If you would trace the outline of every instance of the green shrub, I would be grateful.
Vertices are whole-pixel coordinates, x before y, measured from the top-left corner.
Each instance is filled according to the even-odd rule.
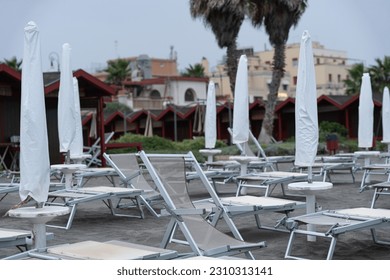
[[[198,137],[194,139],[187,139],[181,142],[176,142],[157,136],[147,137],[142,135],[129,133],[112,142],[117,143],[132,143],[137,142],[142,143],[142,149],[149,153],[184,153],[192,151],[199,162],[205,162],[205,157],[200,154],[199,151],[200,149],[204,149],[205,144],[204,137]],[[121,153],[134,152],[137,150],[130,148],[124,149],[115,149],[107,151],[110,153]],[[219,149],[227,146],[224,142],[218,140],[215,147]]]
[[[329,134],[336,134],[339,139],[344,139],[347,135],[347,130],[344,126],[339,123],[335,122],[324,121],[320,123],[319,128],[319,140],[322,141],[326,141],[326,139]]]
[[[154,152],[170,150],[175,150],[175,147],[174,142],[171,141],[158,136],[146,137],[142,135],[136,134],[127,133],[127,134],[112,142],[121,143],[127,143],[138,142],[142,143],[142,147],[144,151],[150,152]],[[132,149],[121,149],[120,152],[128,152]],[[117,153],[119,150],[118,148]]]

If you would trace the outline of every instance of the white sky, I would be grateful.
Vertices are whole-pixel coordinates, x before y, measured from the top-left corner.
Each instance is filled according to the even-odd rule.
[[[21,60],[23,53],[23,30],[28,21],[33,20],[39,27],[41,40],[43,71],[50,70],[49,54],[54,52],[60,55],[63,43],[69,43],[72,48],[72,69],[81,68],[91,73],[96,67],[105,67],[107,60],[119,57],[129,57],[144,54],[157,58],[169,58],[170,46],[177,52],[180,71],[193,64],[200,62],[202,57],[207,57],[212,68],[220,61],[226,50],[219,48],[210,29],[206,29],[200,19],[193,20],[189,14],[189,0],[22,0],[0,0],[0,60],[9,59],[14,56]],[[375,57],[382,59],[386,55],[390,55],[390,41],[388,17],[390,10],[390,0],[308,0],[309,5],[296,28],[290,31],[289,43],[299,42],[302,32],[307,28],[314,41],[318,41],[328,49],[346,51],[350,58],[362,60],[367,66],[374,64]],[[253,47],[255,51],[263,50],[265,46],[271,48],[263,28],[254,29],[249,22],[245,22],[241,29],[238,41],[238,47]]]

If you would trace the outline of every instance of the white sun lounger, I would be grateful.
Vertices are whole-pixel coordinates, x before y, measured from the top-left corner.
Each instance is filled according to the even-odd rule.
[[[149,246],[126,242],[114,240],[106,242],[100,242],[88,240],[70,244],[64,244],[53,246],[39,250],[32,250],[18,254],[5,258],[6,260],[27,259],[56,260],[158,260],[175,259],[178,255],[176,251]]]
[[[26,250],[31,244],[32,246],[32,232],[30,231],[14,229],[2,228],[0,228],[0,248],[9,247],[15,246],[21,250],[21,247],[24,247]],[[46,233],[46,239],[49,240],[53,239],[53,233]]]
[[[70,214],[66,225],[64,226],[49,224],[46,226],[51,227],[69,230],[71,226],[75,215],[77,206],[82,203],[102,200],[114,216],[131,217],[144,218],[144,214],[142,209],[140,195],[144,192],[138,189],[114,187],[100,186],[93,187],[77,188],[68,190],[64,189],[55,191],[49,193],[49,200],[46,204],[48,205],[67,206],[71,208]],[[137,205],[137,210],[139,211],[139,215],[123,214],[117,213],[115,209],[117,208],[113,202],[113,198],[118,200],[122,198],[126,198],[134,200],[135,205]],[[61,199],[61,202],[57,201]]]
[[[146,154],[143,150],[139,154],[148,171],[164,200],[166,205],[166,210],[170,213],[171,218],[161,244],[164,249],[170,242],[178,241],[173,238],[176,230],[180,229],[186,239],[180,243],[189,245],[195,255],[213,256],[214,257],[234,255],[244,253],[249,258],[253,259],[253,255],[249,251],[262,248],[267,244],[263,242],[252,243],[243,241],[242,238],[234,224],[225,212],[221,217],[225,220],[235,237],[232,237],[220,231],[204,218],[205,210],[195,208],[187,192],[186,166],[188,165],[188,158],[191,158],[202,182],[206,184],[211,184],[192,154],[190,153],[183,155],[166,155]],[[221,205],[222,209],[225,206]]]
[[[321,237],[326,239],[330,239],[330,243],[326,258],[328,260],[332,259],[334,254],[338,237],[342,234],[365,229],[370,229],[373,241],[378,244],[390,245],[390,241],[379,240],[376,234],[375,229],[382,227],[386,227],[390,226],[390,209],[358,208],[351,208],[349,209],[331,210],[323,211],[311,214],[290,218],[286,223],[287,227],[291,230],[290,236],[285,255],[285,258],[294,259],[303,259],[303,257],[295,256],[292,252],[296,235],[300,234]],[[315,224],[317,229],[316,231],[311,231],[300,227],[300,225]],[[324,230],[319,230],[320,228]]]

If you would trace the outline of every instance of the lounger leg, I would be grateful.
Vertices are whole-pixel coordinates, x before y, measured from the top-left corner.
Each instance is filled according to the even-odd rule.
[[[354,172],[352,167],[350,170],[352,178],[352,182],[354,185],[355,181],[355,177]]]
[[[246,253],[245,251],[245,254],[248,259],[255,260],[255,258],[252,253],[251,251],[247,251]]]
[[[217,224],[222,215],[223,211],[223,210],[218,208],[215,213],[214,213],[212,221],[211,219],[211,223],[215,228]]]
[[[160,245],[161,248],[166,248],[168,244],[171,240],[175,230],[176,226],[176,222],[175,218],[171,218],[171,219],[168,225],[165,233],[164,234],[162,241]]]
[[[360,191],[364,191],[365,187],[365,183],[366,179],[368,176],[368,170],[366,169],[363,174],[360,187]]]
[[[290,234],[290,235],[286,251],[285,256],[285,258],[291,258],[295,259],[296,258],[291,255],[291,253],[293,244],[295,237],[295,232],[293,229]]]
[[[62,226],[46,224],[47,227],[49,227],[63,229],[67,230],[70,229],[75,215],[76,213],[76,204],[71,205],[73,206],[68,206],[72,208],[71,209],[68,220],[66,226]]]
[[[331,240],[327,256],[326,260],[331,260],[333,257],[334,252],[337,241],[337,237],[332,236],[331,239]]]
[[[372,236],[373,241],[375,244],[384,245],[390,245],[390,241],[383,240],[379,240],[376,234],[376,232],[374,228],[372,228],[370,229]]]
[[[143,201],[140,203],[143,203],[150,213],[156,217],[160,217],[161,215],[156,212],[150,204],[151,203],[148,203],[144,197],[140,196],[141,201]]]

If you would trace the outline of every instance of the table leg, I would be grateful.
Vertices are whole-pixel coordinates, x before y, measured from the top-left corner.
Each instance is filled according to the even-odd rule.
[[[364,185],[366,183],[370,183],[371,179],[371,177],[368,171],[366,178],[365,179]],[[364,161],[364,166],[369,166],[371,163],[370,158],[365,158]]]
[[[315,211],[315,204],[316,202],[315,195],[306,195],[306,213],[309,214],[314,213]],[[314,231],[316,230],[316,226],[312,224],[308,224],[307,226],[307,230],[310,231]],[[316,242],[316,238],[317,237],[308,235],[307,238],[308,241],[312,242]]]
[[[247,164],[243,163],[242,162],[240,169],[240,175],[243,176],[247,174]],[[241,190],[240,194],[242,195],[246,195],[247,193],[247,187],[242,187]]]
[[[71,172],[66,172],[64,173],[65,185],[65,189],[68,190],[72,189],[73,177],[73,173]]]

